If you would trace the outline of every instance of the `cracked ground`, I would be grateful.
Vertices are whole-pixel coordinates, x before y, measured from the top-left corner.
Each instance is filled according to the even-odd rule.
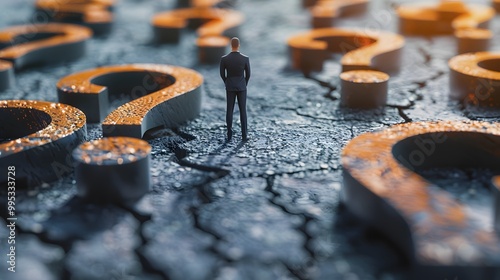
[[[0,262],[0,279],[354,279],[406,279],[408,271],[407,263],[389,242],[350,215],[340,201],[342,174],[340,163],[340,152],[348,141],[360,134],[407,122],[435,120],[500,120],[500,113],[495,111],[484,113],[448,100],[448,61],[455,53],[454,39],[448,36],[430,38],[406,37],[401,72],[390,78],[388,105],[378,110],[352,110],[339,107],[338,76],[341,68],[338,56],[326,62],[323,71],[306,76],[290,68],[286,43],[289,36],[309,30],[309,16],[299,0],[238,1],[236,8],[246,14],[246,22],[241,28],[242,52],[251,57],[252,73],[248,92],[249,142],[238,142],[241,136],[237,125],[232,142],[225,142],[225,95],[217,65],[198,65],[194,32],[186,32],[178,45],[152,45],[152,29],[149,22],[156,12],[173,8],[176,1],[158,1],[120,0],[115,12],[115,24],[110,36],[89,40],[86,56],[76,61],[57,65],[24,69],[16,74],[16,86],[0,94],[0,99],[24,99],[57,101],[55,85],[60,78],[74,72],[105,65],[132,63],[163,63],[196,69],[204,76],[202,113],[199,118],[175,130],[158,129],[148,132],[146,139],[152,146],[152,189],[135,207],[127,208],[110,205],[95,205],[83,202],[76,194],[74,177],[69,176],[35,190],[17,193],[18,234],[17,239],[17,273],[8,273],[4,261]],[[483,189],[485,172],[454,170],[425,172],[425,177],[450,186],[450,190],[463,202],[489,195],[482,190],[470,195],[472,189]],[[392,4],[403,2],[374,1],[365,15],[337,20],[337,26],[397,31],[397,21]],[[30,22],[33,1],[2,1],[0,5],[0,28]],[[88,140],[103,137],[100,125],[88,125]],[[1,253],[5,252],[7,231],[4,220],[0,220]],[[498,24],[497,18],[493,23],[494,31]]]

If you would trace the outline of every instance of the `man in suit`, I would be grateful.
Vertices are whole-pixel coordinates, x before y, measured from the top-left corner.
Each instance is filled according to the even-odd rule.
[[[240,118],[242,134],[242,140],[247,141],[247,122],[246,105],[247,85],[250,78],[251,71],[250,68],[249,57],[244,55],[239,52],[240,42],[236,36],[231,39],[231,47],[232,51],[228,54],[222,57],[220,63],[220,75],[225,84],[227,101],[227,111],[226,115],[227,131],[227,136],[228,142],[232,137],[232,125],[235,100],[237,98],[240,114]]]

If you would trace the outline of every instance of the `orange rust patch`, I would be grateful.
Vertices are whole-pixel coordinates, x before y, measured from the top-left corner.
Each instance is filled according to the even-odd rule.
[[[101,139],[95,140],[81,144],[73,153],[74,158],[78,161],[88,164],[98,165],[119,164],[124,164],[138,161],[147,157],[151,151],[151,146],[145,141],[136,138],[124,137],[108,137]]]
[[[0,143],[0,157],[4,157],[8,155],[56,141],[66,137],[81,129],[86,129],[86,117],[83,112],[76,108],[64,104],[39,101],[17,100],[2,100],[0,103],[0,109],[16,110],[17,109],[25,109],[41,111],[49,116],[51,120],[46,127],[29,135],[16,139],[2,143]],[[28,122],[26,125],[29,126]]]

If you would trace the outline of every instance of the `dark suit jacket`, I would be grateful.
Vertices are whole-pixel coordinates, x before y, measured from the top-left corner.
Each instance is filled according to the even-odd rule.
[[[250,68],[249,57],[242,54],[238,52],[231,52],[221,58],[220,65],[220,75],[224,82],[227,91],[242,91],[246,90],[246,87],[250,78],[251,71]]]

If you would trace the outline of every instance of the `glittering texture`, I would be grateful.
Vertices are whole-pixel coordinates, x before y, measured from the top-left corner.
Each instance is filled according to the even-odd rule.
[[[187,26],[187,20],[194,19],[201,20],[205,23],[198,28],[197,32],[200,37],[225,35],[224,33],[228,30],[239,26],[244,22],[244,17],[242,13],[238,11],[213,8],[203,7],[194,7],[190,8],[180,9],[159,13],[153,17],[152,23],[155,28],[164,29],[181,29]]]
[[[345,172],[353,179],[345,185],[347,203],[352,206],[357,214],[384,222],[389,227],[382,230],[400,243],[412,248],[404,248],[407,253],[414,254],[409,257],[424,265],[457,267],[462,265],[473,266],[498,266],[500,262],[500,241],[498,236],[493,232],[477,227],[461,205],[452,198],[449,193],[435,188],[432,184],[407,168],[419,167],[411,159],[413,153],[428,151],[427,157],[431,163],[444,160],[443,164],[448,165],[459,164],[457,158],[470,157],[469,162],[480,156],[482,147],[491,159],[479,162],[491,167],[498,166],[499,153],[492,152],[500,140],[500,126],[483,122],[457,122],[443,121],[402,124],[377,132],[363,134],[351,140],[342,152],[342,164]],[[427,150],[421,146],[397,146],[413,137],[424,135],[432,135],[436,141],[431,144],[425,139]],[[464,142],[467,147],[460,151],[452,151],[448,147],[460,141],[461,137],[470,137]],[[375,204],[382,205],[383,212],[371,213]],[[466,151],[471,146],[480,147],[477,154]],[[443,154],[433,157],[441,149],[447,149],[448,157]],[[406,231],[409,231],[409,244],[402,241]],[[410,166],[404,167],[401,163],[411,161]],[[401,155],[410,153],[409,159]],[[363,200],[366,196],[368,192],[369,200]],[[477,143],[469,142],[473,138]]]
[[[36,50],[55,47],[63,45],[68,45],[77,43],[81,43],[89,39],[92,35],[92,31],[85,27],[75,25],[67,24],[49,23],[51,24],[40,24],[16,26],[6,28],[0,31],[0,43],[7,44],[14,41],[16,37],[22,36],[27,34],[42,33],[50,33],[55,35],[51,37],[41,40],[17,44],[11,47],[5,48],[0,50],[0,59],[14,61]],[[60,51],[58,54],[64,57]]]
[[[291,37],[288,42],[293,67],[307,72],[309,70],[321,70],[323,62],[329,58],[328,52],[339,52],[344,54],[341,60],[342,66],[344,71],[349,70],[368,69],[379,70],[386,72],[391,72],[398,71],[400,67],[400,52],[404,45],[405,39],[401,36],[390,32],[349,29],[326,28],[312,30],[308,32]],[[308,69],[310,62],[316,60],[319,65],[318,69]]]
[[[5,100],[0,102],[0,114],[3,119],[10,119],[9,123],[0,123],[0,135],[3,139],[0,143],[0,168],[6,171],[8,166],[15,166],[16,185],[19,189],[26,188],[34,188],[72,174],[73,166],[71,159],[71,151],[84,141],[86,136],[86,116],[79,110],[68,105],[39,101]],[[7,182],[7,173],[1,172],[0,177],[0,182]]]
[[[146,130],[161,125],[174,126],[196,117],[200,110],[201,95],[200,88],[204,79],[198,72],[186,68],[166,65],[144,64],[133,64],[135,65],[112,66],[102,67],[77,73],[64,77],[56,84],[62,95],[72,95],[76,93],[94,95],[99,95],[105,90],[104,86],[96,85],[91,81],[106,74],[138,72],[142,72],[146,75],[150,73],[158,73],[163,74],[167,77],[172,77],[176,81],[171,85],[122,105],[108,115],[102,123],[105,136],[130,136],[141,138]],[[124,132],[119,128],[123,128],[130,132]],[[78,107],[78,99],[74,105]]]
[[[124,204],[135,203],[147,193],[150,189],[150,160],[151,146],[145,141],[139,139],[124,137],[109,137],[84,143],[77,148],[73,153],[73,157],[76,161],[75,176],[79,195],[89,200],[99,202],[112,202],[120,204]]]
[[[36,132],[26,136],[9,141],[0,144],[0,158],[32,148],[44,145],[59,140],[68,136],[81,129],[85,129],[86,117],[81,111],[71,106],[58,103],[54,103],[39,101],[15,100],[2,100],[0,103],[0,110],[5,110],[14,111],[21,108],[40,111],[47,114],[50,118],[50,123],[44,128]],[[30,126],[30,123],[26,123],[26,126]]]
[[[355,83],[380,83],[385,82],[389,80],[389,76],[385,73],[377,71],[363,70],[353,70],[355,71],[350,71],[344,72],[340,74],[340,78],[343,80]]]
[[[145,141],[139,139],[126,137],[109,137],[106,138],[95,140],[81,144],[73,153],[74,158],[79,161],[89,164],[98,165],[105,165],[124,164],[134,162],[145,158],[151,153],[151,146]]]

